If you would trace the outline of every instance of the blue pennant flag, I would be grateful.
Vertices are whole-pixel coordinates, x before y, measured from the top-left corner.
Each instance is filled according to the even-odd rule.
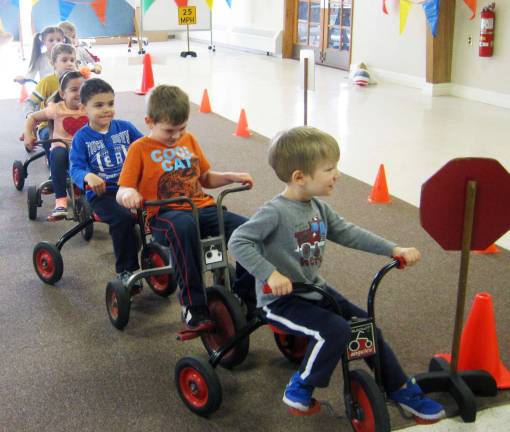
[[[232,6],[232,0],[226,0],[227,3],[230,9]]]
[[[422,6],[424,10],[428,24],[429,24],[432,35],[435,37],[437,36],[437,27],[439,16],[439,0],[426,0]]]
[[[19,0],[11,0],[11,4],[16,7],[19,8]]]
[[[73,10],[75,6],[75,3],[72,3],[68,1],[62,0],[60,0],[59,3],[60,17],[60,21],[66,21]]]

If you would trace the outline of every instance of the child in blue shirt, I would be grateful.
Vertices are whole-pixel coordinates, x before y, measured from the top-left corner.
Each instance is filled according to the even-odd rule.
[[[70,155],[70,174],[74,184],[83,189],[88,185],[90,189],[85,192],[93,210],[101,220],[109,225],[109,231],[112,238],[116,262],[116,271],[119,277],[124,283],[131,276],[132,272],[138,269],[137,243],[134,228],[134,220],[129,210],[117,203],[116,198],[118,179],[130,144],[144,135],[130,122],[114,119],[114,90],[108,83],[100,79],[94,78],[85,82],[81,88],[80,93],[81,102],[85,109],[89,120],[89,124],[83,127],[74,135]]]

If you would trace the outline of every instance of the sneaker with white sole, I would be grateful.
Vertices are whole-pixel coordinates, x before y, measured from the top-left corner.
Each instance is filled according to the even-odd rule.
[[[314,387],[306,383],[301,377],[299,372],[295,372],[287,385],[282,399],[285,404],[300,411],[308,411],[312,405],[312,394],[314,390]]]
[[[417,383],[414,377],[409,378],[404,387],[389,394],[390,399],[399,404],[402,409],[421,419],[428,420],[439,420],[445,416],[445,412],[441,404],[433,400],[425,395]]]

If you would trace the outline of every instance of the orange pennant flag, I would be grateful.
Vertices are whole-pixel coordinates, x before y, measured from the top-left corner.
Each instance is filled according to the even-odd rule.
[[[101,24],[105,23],[106,16],[105,18],[107,4],[107,0],[94,0],[90,5],[94,10]]]
[[[477,0],[464,0],[465,4],[469,7],[472,12],[472,17],[471,15],[470,20],[473,20],[476,15]]]

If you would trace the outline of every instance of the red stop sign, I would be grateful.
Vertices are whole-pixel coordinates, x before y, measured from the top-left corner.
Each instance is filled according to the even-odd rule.
[[[482,250],[489,246],[510,229],[510,175],[497,160],[485,158],[458,158],[450,161],[422,185],[420,204],[420,213],[421,225],[440,245],[444,250],[461,250],[467,182],[472,180],[477,182],[471,250]]]

